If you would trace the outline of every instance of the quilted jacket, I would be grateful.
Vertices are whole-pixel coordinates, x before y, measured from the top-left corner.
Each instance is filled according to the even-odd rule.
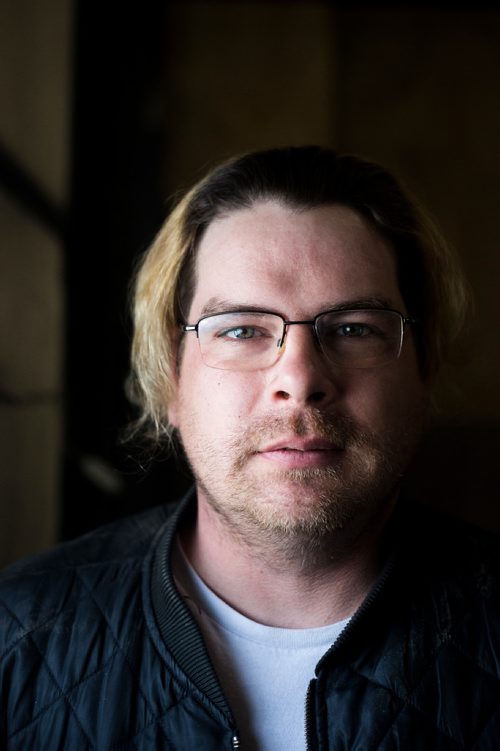
[[[239,748],[238,732],[195,621],[174,587],[169,564],[169,552],[180,517],[193,505],[188,498],[174,508],[162,507],[113,524],[4,571],[0,579],[0,748],[12,751],[107,750],[228,751]],[[390,556],[381,577],[334,646],[320,660],[306,698],[306,748],[324,751],[454,751],[462,749],[499,751],[500,745],[500,637],[498,577],[499,546],[496,537],[403,503],[394,525]]]

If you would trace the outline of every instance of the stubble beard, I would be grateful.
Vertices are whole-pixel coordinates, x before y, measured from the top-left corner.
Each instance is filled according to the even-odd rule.
[[[383,434],[360,429],[346,416],[326,416],[318,410],[311,410],[306,413],[287,418],[263,418],[227,442],[223,457],[218,447],[205,446],[188,456],[198,488],[225,528],[245,546],[263,554],[270,551],[273,559],[312,561],[326,554],[330,559],[336,550],[340,556],[353,545],[368,527],[386,513],[418,440],[418,431],[401,429]],[[284,435],[313,436],[329,441],[339,448],[338,461],[328,466],[302,469],[256,468],[254,464],[259,448]]]

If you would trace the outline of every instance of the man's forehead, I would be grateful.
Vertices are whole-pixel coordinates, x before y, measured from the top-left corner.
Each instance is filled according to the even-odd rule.
[[[302,310],[332,309],[359,299],[392,300],[394,304],[399,304],[394,253],[384,238],[353,210],[337,204],[299,211],[275,202],[259,203],[249,209],[239,210],[216,220],[208,228],[200,243],[195,272],[194,314],[201,315],[228,309],[227,302],[234,303],[230,309],[255,306],[272,310],[274,306],[283,310],[283,298],[289,297],[292,304],[296,299]]]
[[[346,225],[351,233],[356,230],[377,232],[374,227],[358,210],[340,203],[322,204],[315,206],[295,206],[278,199],[268,198],[258,200],[250,205],[225,212],[215,217],[205,229],[201,244],[206,245],[205,239],[213,235],[226,235],[233,227],[245,240],[251,237],[267,237],[270,231],[276,232],[279,227],[283,233],[288,233],[292,237],[298,225],[307,226],[312,229],[327,223],[331,231],[340,230]]]

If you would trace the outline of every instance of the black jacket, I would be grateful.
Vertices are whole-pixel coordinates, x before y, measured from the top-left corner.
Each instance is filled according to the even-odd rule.
[[[238,732],[195,622],[174,587],[169,566],[169,551],[181,513],[187,513],[188,500],[173,511],[164,506],[106,527],[4,571],[0,579],[0,748],[12,751],[110,749],[129,750],[223,751],[238,748]],[[403,503],[391,532],[393,549],[380,579],[331,650],[320,660],[306,700],[308,748],[324,751],[453,751],[460,749],[499,751],[500,745],[500,634],[498,576],[499,549],[497,537]]]

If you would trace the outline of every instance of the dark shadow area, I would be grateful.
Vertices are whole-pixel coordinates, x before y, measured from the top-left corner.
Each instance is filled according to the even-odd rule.
[[[500,514],[498,498],[498,488],[500,484],[500,429],[496,423],[476,422],[436,424],[430,430],[413,462],[404,483],[416,497],[426,504],[487,529],[500,532]]]
[[[66,539],[113,518],[178,495],[185,483],[172,460],[166,460],[147,473],[128,457],[130,449],[120,445],[120,434],[133,416],[123,389],[128,369],[130,326],[128,311],[128,285],[136,259],[148,247],[166,214],[165,178],[166,126],[167,116],[164,89],[167,19],[166,3],[147,2],[140,6],[123,5],[115,12],[112,5],[78,2],[76,22],[71,195],[66,260],[66,425],[61,538]]]

